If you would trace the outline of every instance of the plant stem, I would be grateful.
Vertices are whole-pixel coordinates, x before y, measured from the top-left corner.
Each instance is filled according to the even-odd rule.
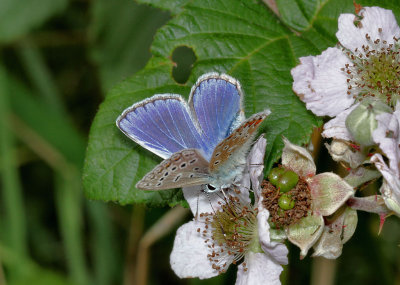
[[[145,234],[140,241],[138,250],[136,268],[135,272],[136,274],[136,285],[146,285],[147,283],[148,264],[149,254],[149,249],[154,243],[173,229],[187,214],[189,210],[179,206],[178,206],[170,210],[155,223]]]
[[[17,160],[14,151],[14,139],[9,129],[9,118],[10,110],[8,98],[9,94],[7,86],[7,76],[5,71],[0,65],[0,165],[2,180],[3,205],[5,210],[6,218],[4,225],[6,229],[4,232],[7,243],[16,254],[23,256],[27,256],[27,238],[26,227],[25,210],[22,195],[23,197],[17,166]],[[18,275],[19,267],[8,269],[11,277]]]
[[[136,261],[137,261],[136,257],[137,253],[138,245],[140,238],[143,233],[145,214],[145,210],[144,206],[139,204],[135,204],[132,211],[128,242],[127,250],[125,259],[124,274],[124,282],[123,284],[127,285],[134,284],[135,280],[135,275]]]
[[[312,262],[312,268],[311,285],[318,285],[322,284],[327,285],[333,285],[335,280],[335,274],[336,270],[337,260],[334,260],[326,259],[322,257],[315,257]]]
[[[82,200],[80,184],[80,177],[73,172],[75,172],[73,168],[69,169],[71,170],[65,169],[63,173],[56,173],[56,199],[60,228],[64,243],[67,263],[71,276],[71,280],[77,284],[85,285],[90,284],[85,258],[82,241]]]
[[[1,262],[1,258],[0,260],[0,284],[3,285],[7,285],[7,281],[6,281],[3,269],[3,267]]]
[[[92,248],[92,258],[94,270],[94,284],[99,285],[106,285],[113,284],[113,277],[120,265],[117,261],[120,260],[118,253],[117,243],[114,238],[113,233],[113,226],[110,219],[110,214],[107,205],[101,202],[93,201],[85,201],[88,209],[88,214],[90,221],[89,226],[91,230]]]

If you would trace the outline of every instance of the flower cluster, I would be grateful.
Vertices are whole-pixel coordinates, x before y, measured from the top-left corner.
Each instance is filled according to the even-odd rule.
[[[317,174],[316,166],[310,153],[305,148],[292,144],[288,139],[283,138],[284,147],[280,163],[275,165],[264,179],[264,157],[266,141],[262,135],[254,145],[247,158],[247,164],[240,183],[232,184],[230,188],[210,193],[201,193],[201,186],[182,188],[195,218],[178,229],[170,261],[173,270],[181,278],[209,278],[225,272],[231,264],[238,264],[238,270],[236,284],[280,284],[279,278],[284,265],[288,263],[288,251],[284,243],[285,239],[300,248],[300,258],[304,258],[313,247],[313,255],[333,259],[341,255],[343,246],[354,234],[357,224],[357,210],[379,214],[382,224],[386,217],[393,213],[400,216],[400,103],[400,29],[391,11],[376,7],[365,7],[356,14],[340,14],[337,36],[339,43],[336,47],[329,48],[320,55],[300,58],[300,64],[292,70],[293,89],[309,110],[319,116],[328,116],[333,118],[324,125],[323,137],[332,140],[326,147],[334,160],[344,164],[349,172],[345,178],[331,172]],[[356,197],[359,187],[381,176],[384,180],[380,189],[381,194],[367,197]]]
[[[328,116],[334,118],[325,124],[322,136],[333,139],[331,145],[327,145],[329,151],[335,160],[346,164],[350,169],[350,178],[357,186],[381,175],[385,178],[380,191],[387,207],[396,214],[400,216],[400,180],[399,163],[400,159],[399,132],[400,68],[400,29],[392,11],[377,7],[364,7],[356,14],[343,14],[339,16],[337,37],[340,43],[335,47],[329,48],[320,55],[300,58],[300,64],[291,71],[294,80],[293,89],[309,110],[319,116]],[[364,174],[374,165],[380,173],[369,176]],[[353,173],[363,173],[357,178]]]
[[[180,278],[210,278],[225,272],[231,264],[238,264],[237,284],[280,284],[279,276],[283,270],[282,266],[288,263],[288,250],[283,243],[286,239],[301,248],[301,258],[306,256],[310,248],[314,248],[314,256],[323,256],[327,258],[336,258],[341,255],[343,244],[348,241],[355,231],[357,220],[356,211],[345,204],[354,194],[354,189],[343,179],[332,172],[316,174],[316,167],[310,154],[306,149],[292,144],[285,137],[281,164],[270,172],[268,179],[264,179],[263,168],[266,140],[261,136],[254,145],[247,158],[247,165],[240,184],[216,193],[200,193],[201,187],[184,188],[184,193],[195,218],[178,229],[170,259],[172,268]],[[288,199],[287,203],[281,201]],[[251,191],[254,195],[252,199]]]

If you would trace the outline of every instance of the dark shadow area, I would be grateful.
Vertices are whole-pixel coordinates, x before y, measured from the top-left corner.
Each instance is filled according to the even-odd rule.
[[[181,84],[185,84],[190,76],[193,66],[197,59],[195,54],[192,48],[185,46],[179,46],[173,51],[172,56],[172,60],[175,64],[173,68],[172,73],[173,78],[177,83]]]

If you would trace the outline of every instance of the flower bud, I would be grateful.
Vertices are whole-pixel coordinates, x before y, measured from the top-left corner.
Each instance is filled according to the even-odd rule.
[[[387,105],[380,101],[369,99],[365,100],[348,115],[346,119],[346,126],[347,128],[354,138],[356,142],[360,143],[361,145],[368,146],[375,144],[372,137],[372,133],[377,127],[376,115],[383,113],[391,113],[392,109]]]
[[[356,147],[349,142],[342,140],[338,140],[334,139],[331,144],[325,143],[326,148],[334,161],[340,162],[344,163],[352,168],[356,168],[362,164],[366,160],[366,156],[364,148],[357,149]]]

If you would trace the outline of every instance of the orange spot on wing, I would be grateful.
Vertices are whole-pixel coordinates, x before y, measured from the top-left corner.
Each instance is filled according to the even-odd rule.
[[[360,10],[362,9],[362,5],[359,4],[355,2],[357,1],[353,1],[354,8],[355,10],[355,14],[359,14]]]

